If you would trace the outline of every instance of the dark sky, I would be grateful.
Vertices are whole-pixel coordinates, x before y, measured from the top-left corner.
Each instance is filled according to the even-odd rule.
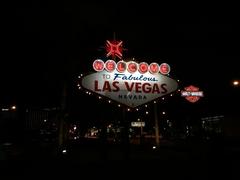
[[[107,39],[112,39],[115,31],[117,39],[124,40],[125,53],[124,57],[132,57],[149,62],[155,61],[159,62],[168,62],[172,68],[171,74],[182,81],[183,85],[195,84],[206,91],[206,95],[214,101],[230,97],[232,93],[230,81],[235,78],[239,78],[240,73],[238,64],[239,58],[239,23],[237,10],[223,5],[222,8],[196,5],[182,8],[147,2],[129,3],[123,1],[108,3],[104,1],[88,1],[84,3],[80,1],[42,2],[26,1],[17,3],[10,3],[5,6],[2,25],[1,79],[1,93],[0,97],[1,103],[23,102],[27,104],[39,105],[44,104],[58,104],[64,78],[68,80],[68,85],[73,89],[75,79],[79,73],[92,71],[91,64],[94,59],[103,56],[105,52],[101,49]],[[234,96],[239,99],[239,94],[234,91]]]

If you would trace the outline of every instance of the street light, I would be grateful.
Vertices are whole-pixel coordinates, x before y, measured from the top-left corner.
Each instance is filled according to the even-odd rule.
[[[237,86],[235,87],[239,86],[239,80],[235,80],[232,82],[233,86]]]

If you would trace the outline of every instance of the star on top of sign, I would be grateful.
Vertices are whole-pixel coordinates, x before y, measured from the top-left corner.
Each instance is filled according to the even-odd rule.
[[[107,40],[106,43],[106,45],[107,57],[112,56],[113,60],[116,56],[117,57],[120,59],[122,58],[122,54],[123,48],[122,46],[123,42],[121,41],[117,41],[115,40],[111,41]]]

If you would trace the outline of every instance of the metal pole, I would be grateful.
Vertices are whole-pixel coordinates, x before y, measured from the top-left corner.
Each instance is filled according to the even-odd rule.
[[[141,121],[140,132],[140,144],[143,144],[143,141],[142,143],[143,139],[143,126]]]
[[[154,107],[154,112],[155,126],[155,132],[156,146],[159,147],[160,143],[159,128],[158,120],[157,111],[157,105],[155,102]]]
[[[64,122],[65,124],[64,120],[66,115],[65,109],[66,111],[66,99],[67,93],[66,86],[66,82],[64,82],[62,95],[61,104],[60,115],[59,130],[59,147],[62,147],[63,144],[65,139],[65,130],[64,127],[65,129],[64,125],[65,127]]]

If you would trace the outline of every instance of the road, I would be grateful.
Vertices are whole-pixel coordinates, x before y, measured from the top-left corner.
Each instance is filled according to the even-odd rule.
[[[226,179],[235,179],[240,176],[238,175],[240,155],[240,148],[239,144],[222,144],[222,142],[192,143],[182,143],[171,146],[160,146],[159,149],[152,149],[152,147],[140,146],[102,145],[104,144],[74,145],[69,145],[60,149],[51,143],[31,144],[19,146],[9,145],[5,150],[5,159],[0,160],[1,166],[1,172],[0,176],[5,178],[18,177],[30,178],[43,177],[41,178],[50,177],[57,178],[65,176],[69,178],[80,178],[84,177],[95,178],[125,178],[132,177],[135,179],[146,177],[148,179],[165,177],[169,179],[217,179],[221,178]],[[63,149],[67,151],[63,153]]]

